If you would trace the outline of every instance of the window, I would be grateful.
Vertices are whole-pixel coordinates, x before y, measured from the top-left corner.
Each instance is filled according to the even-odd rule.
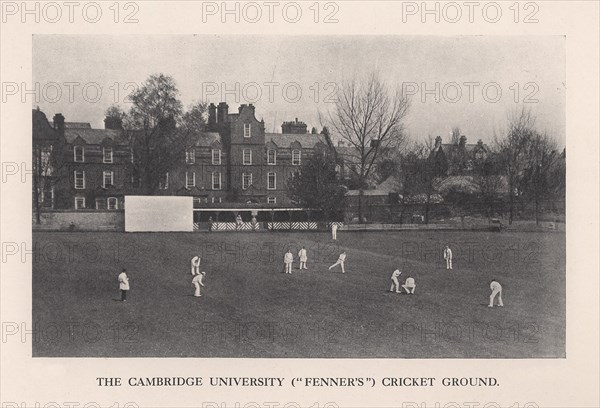
[[[108,188],[112,186],[113,186],[113,181],[114,175],[113,171],[103,171],[103,180],[102,187],[104,188]]]
[[[215,165],[221,165],[221,150],[219,149],[212,149],[212,164]]]
[[[193,148],[189,148],[191,149],[186,150],[186,164],[194,164],[195,162],[195,149]]]
[[[301,151],[299,150],[293,150],[292,153],[292,165],[294,165],[299,166],[301,163]]]
[[[132,187],[139,188],[141,184],[140,173],[139,175],[139,170],[135,169],[132,170],[131,181]]]
[[[186,172],[186,188],[189,189],[193,187],[195,187],[196,183],[195,182],[195,172]]]
[[[267,199],[267,203],[270,204],[276,204],[276,197],[268,197]]]
[[[243,149],[243,165],[252,165],[252,150],[248,149]]]
[[[52,146],[46,146],[41,148],[40,155],[40,174],[50,176],[52,175],[52,164],[51,160],[52,154]],[[34,166],[38,165],[34,162]]]
[[[267,152],[267,164],[270,165],[276,165],[277,157],[277,151],[272,149],[269,149]]]
[[[221,173],[219,172],[213,172],[212,175],[212,189],[215,190],[221,190]]]
[[[159,181],[159,189],[168,189],[169,183],[169,174],[168,172],[164,174]]]
[[[118,208],[118,202],[117,198],[113,197],[111,197],[107,199],[107,206],[108,210],[117,210]]]
[[[249,188],[252,184],[252,174],[250,173],[243,173],[242,176],[242,189],[245,190]]]
[[[95,203],[97,211],[98,210],[105,210],[106,208],[106,203],[105,199],[101,198],[96,198]]]
[[[269,190],[275,190],[276,188],[276,173],[274,172],[270,172],[268,173],[267,188]]]
[[[75,197],[75,209],[85,209],[85,197]]]
[[[103,150],[103,163],[113,163],[113,151],[112,147],[104,147]]]
[[[44,186],[42,191],[41,194],[41,206],[44,208],[53,208],[54,194],[54,190],[52,187],[48,186]]]
[[[251,136],[251,124],[244,124],[244,137],[246,138],[250,138]]]
[[[84,162],[84,148],[81,146],[74,146],[74,161],[77,162]]]
[[[81,170],[75,170],[74,173],[74,188],[77,189],[85,189],[85,171]]]

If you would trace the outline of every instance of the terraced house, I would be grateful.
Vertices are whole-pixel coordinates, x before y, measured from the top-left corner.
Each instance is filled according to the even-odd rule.
[[[282,133],[266,133],[264,121],[256,119],[255,106],[243,104],[235,113],[230,113],[228,104],[209,105],[206,129],[193,137],[193,141],[181,155],[181,160],[161,176],[156,194],[194,196],[195,207],[215,207],[229,205],[272,207],[288,207],[292,205],[287,194],[286,181],[316,149],[328,146],[324,135],[307,133],[307,124],[297,120],[282,123]],[[104,129],[93,129],[89,123],[67,122],[63,115],[57,113],[50,123],[43,111],[33,110],[33,137],[34,151],[52,151],[54,158],[52,176],[48,176],[42,194],[44,207],[52,209],[103,210],[118,210],[124,207],[124,196],[144,194],[140,187],[140,176],[133,165],[136,156],[120,123],[106,117]]]

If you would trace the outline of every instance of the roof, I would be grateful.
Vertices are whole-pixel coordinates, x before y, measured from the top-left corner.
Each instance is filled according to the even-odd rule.
[[[90,123],[82,122],[65,122],[64,125],[65,125],[65,129],[91,129],[91,125]]]
[[[439,193],[445,194],[452,190],[470,194],[476,193],[479,189],[477,185],[474,181],[473,177],[469,176],[450,176],[436,182],[435,188]]]
[[[452,190],[469,194],[478,193],[480,190],[477,179],[472,176],[449,176],[435,182],[435,189],[442,194],[446,194]],[[496,183],[495,188],[497,194],[501,194],[508,193],[508,181],[506,176],[493,175],[494,179],[490,179],[490,183]],[[493,189],[493,184],[488,187]]]
[[[102,129],[80,128],[65,128],[65,138],[68,143],[72,143],[79,137],[89,144],[101,144],[107,137],[118,143],[125,142],[123,132],[122,130]]]
[[[340,155],[353,157],[351,156],[358,156],[358,154],[356,148],[349,146],[339,146],[335,147],[335,149],[339,156]]]
[[[47,119],[45,114],[38,109],[32,109],[32,139],[34,143],[49,142],[53,142],[57,141],[59,137],[59,133],[51,126]]]
[[[486,151],[490,150],[488,145],[484,143],[480,145],[477,143],[468,143],[464,145],[467,152],[471,152],[481,147]],[[446,151],[451,151],[455,149],[459,150],[460,146],[459,145],[450,143],[446,143],[441,145],[442,149]]]
[[[279,133],[265,133],[265,143],[274,142],[279,148],[289,148],[296,140],[304,148],[311,148],[315,146],[319,142],[326,144],[325,138],[319,134],[301,134]]]
[[[389,193],[390,192],[398,192],[399,188],[400,188],[401,182],[396,177],[392,176],[391,176],[377,186],[377,190],[385,191]]]
[[[369,196],[387,196],[391,193],[399,193],[400,182],[395,176],[391,176],[381,183],[374,189],[367,190],[363,190],[364,195]],[[349,190],[346,195],[351,196],[359,196],[359,190]]]
[[[363,195],[366,196],[388,196],[390,192],[389,191],[385,191],[378,189],[373,189],[371,190],[363,190]],[[358,196],[360,192],[359,190],[349,190],[346,194],[346,196]]]
[[[214,143],[217,142],[222,143],[221,137],[219,133],[217,132],[202,132],[197,138],[195,144],[196,147],[206,146],[210,146]]]

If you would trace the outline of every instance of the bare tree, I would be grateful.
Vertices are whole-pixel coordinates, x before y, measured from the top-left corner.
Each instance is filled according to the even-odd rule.
[[[454,145],[459,145],[461,133],[460,135],[460,129],[458,126],[454,126],[452,129],[451,136],[451,143]]]
[[[36,224],[41,224],[41,215],[45,209],[53,208],[60,197],[57,190],[55,196],[55,187],[60,184],[67,178],[65,158],[63,154],[64,144],[64,138],[57,129],[56,123],[54,128],[50,127],[46,117],[38,108],[33,111],[32,120],[32,191],[33,209],[35,213],[36,220]],[[54,117],[57,122],[64,121],[64,117],[59,113]]]
[[[410,103],[408,98],[402,94],[401,89],[392,90],[381,80],[377,74],[371,74],[368,78],[361,80],[354,79],[341,85],[337,94],[333,111],[329,112],[327,121],[334,134],[341,138],[353,148],[353,154],[345,159],[350,161],[354,164],[353,171],[357,179],[359,192],[358,201],[358,212],[360,223],[364,219],[362,205],[364,190],[367,186],[367,181],[372,174],[379,158],[390,149],[397,149],[405,139],[403,128],[403,122],[408,112]]]
[[[524,171],[523,180],[523,187],[526,198],[530,199],[534,203],[534,207],[536,224],[539,224],[540,205],[543,200],[551,197],[561,183],[560,166],[561,158],[556,141],[548,135],[534,132],[529,140],[527,152],[527,163]]]
[[[515,198],[523,194],[523,181],[524,173],[527,163],[528,146],[531,139],[535,132],[535,119],[529,110],[524,108],[512,115],[509,119],[508,127],[504,136],[500,138],[496,136],[495,143],[500,156],[503,167],[507,177],[508,187],[509,215],[509,224],[512,224],[514,218]]]
[[[473,181],[477,188],[479,197],[486,210],[488,218],[492,217],[496,210],[495,206],[499,199],[505,186],[505,179],[502,174],[502,170],[497,156],[494,152],[489,152],[488,157],[481,161],[476,165],[474,170]]]
[[[64,178],[64,171],[65,163],[60,155],[57,146],[49,145],[43,146],[34,146],[32,154],[32,166],[33,172],[32,176],[33,192],[33,202],[36,219],[36,224],[41,224],[41,214],[45,208],[51,208],[53,204],[54,187]]]

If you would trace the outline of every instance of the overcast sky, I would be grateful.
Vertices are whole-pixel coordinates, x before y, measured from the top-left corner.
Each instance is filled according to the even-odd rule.
[[[168,74],[176,80],[184,106],[200,100],[217,103],[225,98],[233,112],[242,103],[254,102],[258,119],[264,119],[268,131],[281,132],[281,122],[297,118],[321,130],[317,112],[326,112],[334,106],[324,100],[342,81],[376,72],[391,86],[402,86],[415,93],[406,122],[407,132],[416,139],[440,135],[448,141],[452,126],[458,126],[472,144],[481,138],[488,143],[505,126],[509,115],[519,109],[525,99],[537,118],[538,129],[554,135],[561,145],[565,145],[565,38],[560,36],[471,36],[467,37],[411,36],[326,36],[139,36],[71,36],[35,35],[33,41],[33,80],[40,83],[42,98],[38,104],[50,119],[57,112],[63,113],[68,121],[90,122],[94,128],[102,128],[104,111],[116,101],[127,111],[128,105],[124,100],[128,91],[154,73]],[[74,97],[70,102],[68,83],[74,83]],[[56,96],[54,84],[60,84],[61,97]],[[101,87],[101,97],[95,102],[97,86]],[[82,96],[83,85],[88,84],[86,99]],[[435,101],[436,85],[438,89],[439,102]],[[497,90],[503,92],[498,100]],[[228,90],[233,92],[222,96]]]

